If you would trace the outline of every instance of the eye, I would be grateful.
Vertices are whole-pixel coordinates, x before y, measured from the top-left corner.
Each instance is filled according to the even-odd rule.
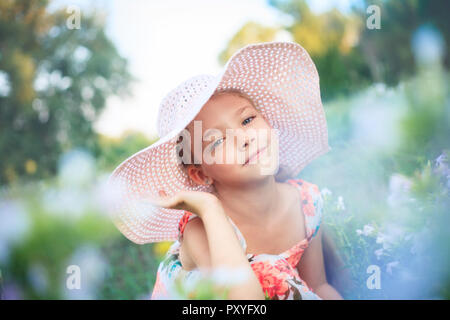
[[[241,123],[244,125],[246,125],[250,122],[256,117],[254,116],[247,118]],[[249,121],[247,123],[247,120],[251,120]]]
[[[213,149],[219,145],[224,139],[225,138],[220,138],[215,142],[214,143],[212,146],[212,150]]]

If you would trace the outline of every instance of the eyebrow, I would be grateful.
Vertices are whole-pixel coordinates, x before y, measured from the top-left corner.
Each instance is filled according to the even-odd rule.
[[[235,116],[240,115],[246,108],[251,107],[249,104],[247,104],[237,110],[235,113]]]

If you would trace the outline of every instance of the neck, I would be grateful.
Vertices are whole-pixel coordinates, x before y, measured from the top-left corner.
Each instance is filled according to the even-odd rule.
[[[264,224],[276,214],[279,205],[280,195],[279,187],[273,176],[267,176],[267,178],[250,184],[242,184],[238,186],[223,185],[216,181],[215,186],[218,198],[220,199],[226,213],[234,221],[239,224]]]

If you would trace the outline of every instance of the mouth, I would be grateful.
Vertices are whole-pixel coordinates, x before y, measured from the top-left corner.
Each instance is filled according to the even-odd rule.
[[[245,166],[251,161],[251,160],[259,158],[259,157],[266,148],[267,150],[267,146],[264,147],[260,149],[248,158],[244,164],[242,165]]]

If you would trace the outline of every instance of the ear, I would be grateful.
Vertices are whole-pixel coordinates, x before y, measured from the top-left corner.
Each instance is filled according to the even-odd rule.
[[[208,185],[211,183],[206,183],[209,181],[207,180],[212,181],[212,177],[211,179],[210,177],[205,175],[200,165],[190,164],[189,164],[187,168],[187,172],[190,178],[196,183],[200,185]]]

